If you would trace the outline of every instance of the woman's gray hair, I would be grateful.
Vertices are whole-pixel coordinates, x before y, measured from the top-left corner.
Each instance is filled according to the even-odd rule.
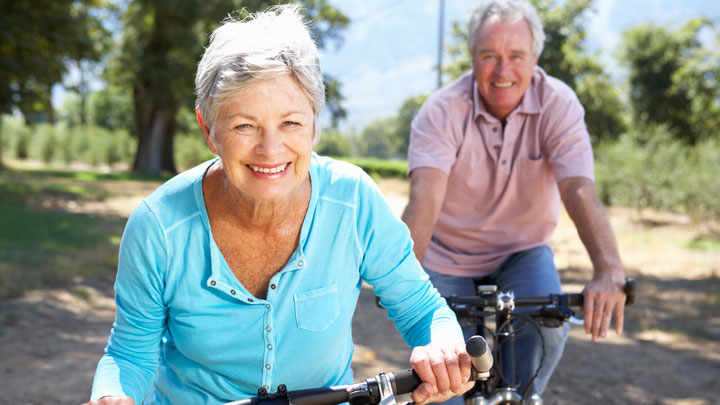
[[[469,23],[468,36],[468,44],[471,55],[475,50],[477,33],[485,22],[490,19],[497,19],[500,21],[513,23],[524,18],[527,22],[530,28],[532,36],[532,46],[533,56],[536,57],[540,55],[544,47],[545,36],[542,25],[536,10],[532,5],[524,1],[510,0],[489,0],[475,10],[472,15]]]
[[[325,89],[320,67],[318,50],[300,13],[297,5],[273,6],[265,11],[250,16],[242,20],[227,18],[212,34],[208,45],[199,64],[195,80],[196,106],[200,112],[204,122],[214,134],[216,120],[221,106],[241,90],[261,80],[275,78],[290,73],[309,100],[314,112],[314,140],[320,135],[319,115],[325,104]]]

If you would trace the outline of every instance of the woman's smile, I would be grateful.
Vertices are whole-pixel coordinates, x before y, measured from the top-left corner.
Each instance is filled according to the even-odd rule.
[[[263,178],[274,178],[279,177],[285,174],[287,170],[286,170],[290,165],[289,161],[283,164],[275,165],[268,165],[252,164],[248,164],[247,167],[251,169],[258,177]]]

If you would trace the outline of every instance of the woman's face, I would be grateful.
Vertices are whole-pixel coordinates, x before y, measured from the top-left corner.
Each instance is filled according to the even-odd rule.
[[[301,184],[307,179],[311,158],[314,134],[314,114],[308,98],[289,74],[277,78],[262,80],[239,92],[221,107],[215,126],[215,138],[208,137],[208,144],[212,152],[221,155],[225,173],[237,192],[243,196],[262,201],[278,201],[291,197]]]

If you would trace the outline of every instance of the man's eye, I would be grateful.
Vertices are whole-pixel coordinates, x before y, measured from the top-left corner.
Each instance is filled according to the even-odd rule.
[[[496,58],[495,55],[485,55],[481,58],[486,61],[491,61],[495,59]]]
[[[235,127],[236,130],[246,130],[251,128],[253,127],[249,124],[240,124]]]
[[[284,126],[289,127],[299,126],[302,125],[298,122],[292,121],[286,121],[282,123]]]

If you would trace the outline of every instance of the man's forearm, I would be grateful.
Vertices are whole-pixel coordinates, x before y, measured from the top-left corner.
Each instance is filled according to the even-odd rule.
[[[610,275],[619,278],[618,282],[624,279],[624,272],[618,251],[617,244],[607,216],[601,203],[597,198],[594,184],[591,179],[577,177],[562,180],[559,185],[565,207],[570,217],[575,224],[580,238],[587,250],[593,265],[596,275]]]

